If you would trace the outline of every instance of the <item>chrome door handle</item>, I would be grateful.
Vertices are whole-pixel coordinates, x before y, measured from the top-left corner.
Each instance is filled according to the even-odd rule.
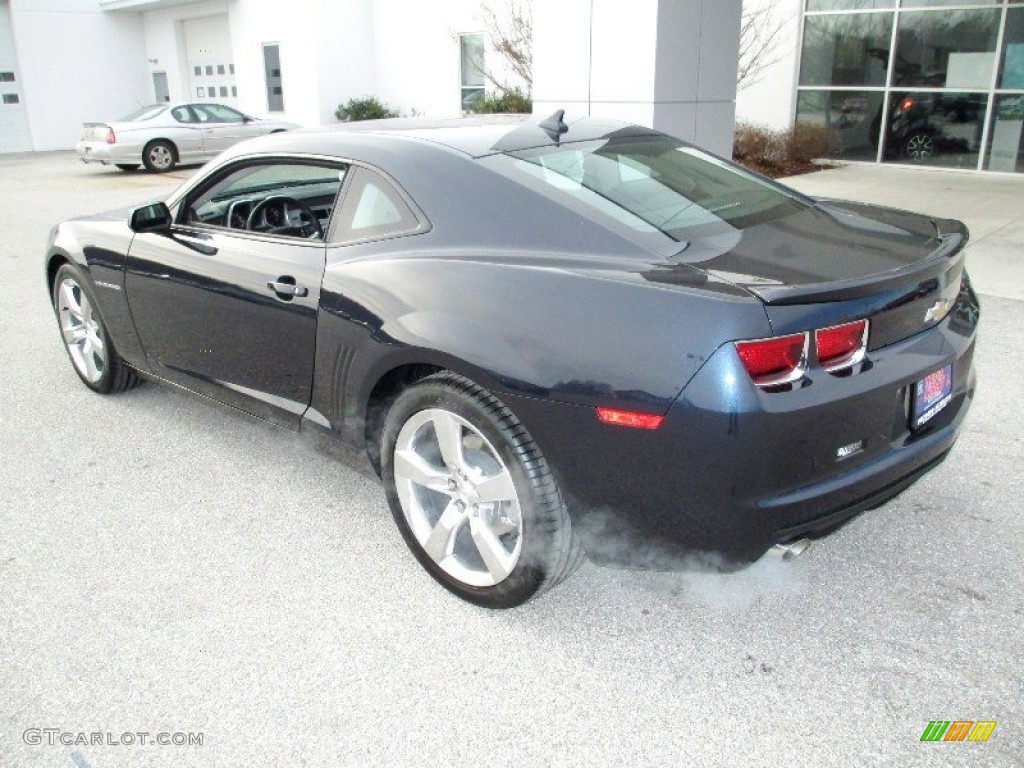
[[[306,297],[308,294],[308,288],[287,282],[276,282],[272,281],[267,283],[267,286],[277,294],[292,297]]]

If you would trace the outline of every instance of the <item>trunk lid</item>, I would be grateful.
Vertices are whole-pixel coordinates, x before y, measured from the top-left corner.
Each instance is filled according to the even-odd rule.
[[[82,141],[93,141],[106,142],[110,127],[107,123],[83,123]]]
[[[867,316],[871,321],[869,348],[874,349],[900,340],[940,322],[955,302],[964,274],[963,248],[969,237],[965,226],[959,222],[856,203],[820,200],[814,206],[792,215],[735,232],[724,240],[721,234],[705,239],[695,239],[681,255],[687,263],[715,278],[729,281],[761,299],[776,334],[837,324]]]

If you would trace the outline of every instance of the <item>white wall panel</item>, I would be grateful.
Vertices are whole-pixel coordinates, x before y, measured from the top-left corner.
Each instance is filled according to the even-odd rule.
[[[27,113],[15,48],[8,3],[4,0],[0,4],[0,72],[13,73],[14,81],[0,81],[0,96],[5,96],[8,102],[17,99],[17,103],[6,103],[0,98],[0,152],[12,152],[31,151],[32,145]]]
[[[137,14],[121,15],[102,12],[95,0],[13,0],[9,7],[17,48],[24,96],[34,150],[71,149],[80,137],[82,122],[113,119],[152,101],[152,85],[145,68],[145,52],[141,20]]]

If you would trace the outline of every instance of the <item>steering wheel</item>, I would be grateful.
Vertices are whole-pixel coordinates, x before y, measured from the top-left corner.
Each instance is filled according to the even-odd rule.
[[[246,224],[248,230],[278,235],[295,235],[310,239],[314,238],[323,239],[324,233],[318,217],[306,204],[299,200],[285,196],[269,196],[254,206],[249,215]]]

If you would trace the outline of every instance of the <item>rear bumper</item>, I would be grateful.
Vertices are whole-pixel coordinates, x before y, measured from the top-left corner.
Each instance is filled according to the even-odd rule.
[[[80,159],[85,163],[118,164],[141,164],[141,148],[96,141],[81,141],[77,144],[76,151]]]
[[[592,559],[642,567],[671,567],[694,556],[723,565],[753,561],[775,543],[795,536],[825,532],[859,512],[884,503],[939,463],[952,448],[973,397],[976,382],[973,363],[978,307],[971,293],[942,322],[926,331],[870,353],[863,370],[845,377],[815,372],[804,387],[788,392],[765,393],[752,385],[731,344],[723,345],[705,364],[669,410],[660,429],[649,432],[599,424],[592,409],[515,397],[510,402],[551,463]],[[910,390],[919,379],[951,362],[955,376],[951,403],[917,433],[909,430]],[[863,441],[862,450],[840,460],[839,448]]]

